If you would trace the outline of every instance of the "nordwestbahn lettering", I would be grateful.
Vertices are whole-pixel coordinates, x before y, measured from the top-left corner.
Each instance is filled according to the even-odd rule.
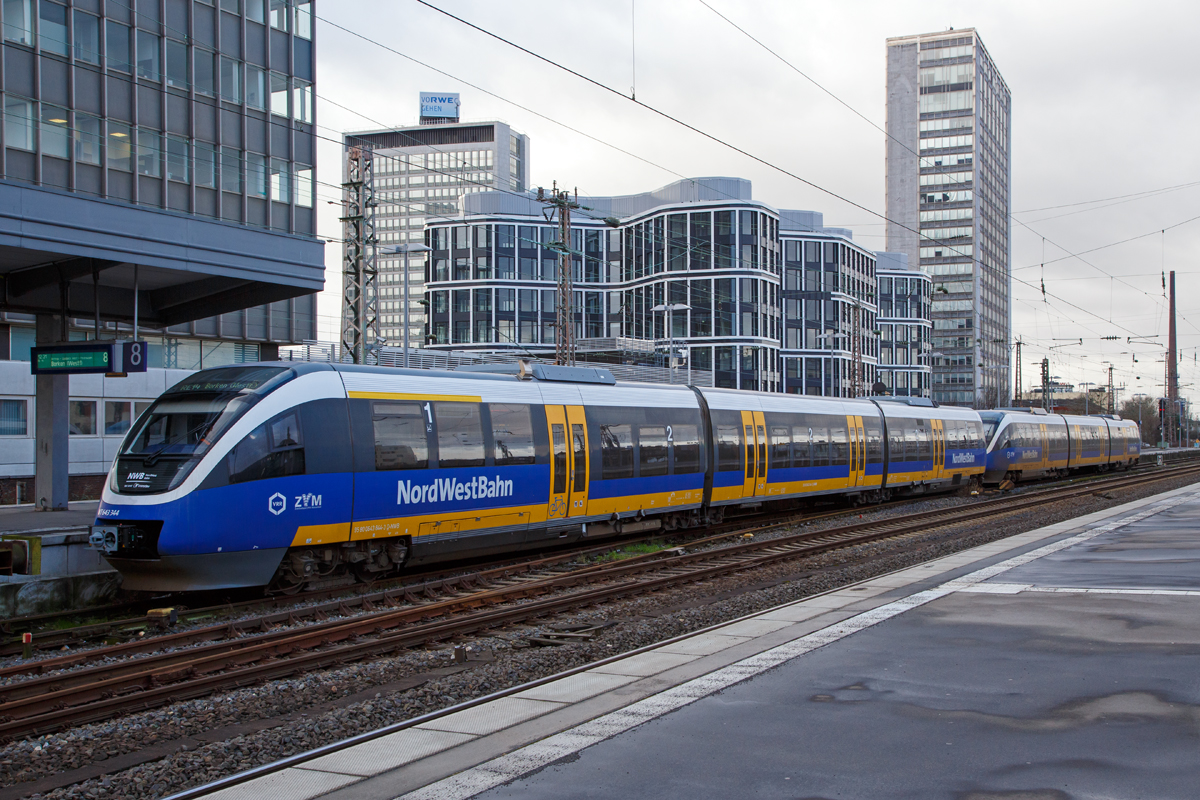
[[[455,501],[509,497],[513,495],[513,481],[495,477],[477,476],[466,482],[454,478],[436,479],[431,483],[422,484],[408,480],[398,481],[397,496],[397,504],[408,504]]]

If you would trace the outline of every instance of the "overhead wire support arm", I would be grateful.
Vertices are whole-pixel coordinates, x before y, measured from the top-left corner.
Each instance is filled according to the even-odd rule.
[[[364,364],[380,338],[378,307],[378,277],[376,261],[375,202],[373,176],[373,152],[369,146],[359,143],[347,149],[346,180],[342,185],[344,214],[340,219],[343,224],[344,241],[343,254],[343,291],[342,340],[343,354],[349,356],[353,363]]]

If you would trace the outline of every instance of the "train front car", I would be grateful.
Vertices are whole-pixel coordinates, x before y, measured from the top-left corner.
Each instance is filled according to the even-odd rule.
[[[299,535],[349,526],[352,477],[345,389],[336,372],[326,364],[250,364],[198,371],[166,392],[132,426],[111,469],[92,533],[92,543],[122,575],[125,590],[180,591],[265,585],[270,582],[287,551]]]

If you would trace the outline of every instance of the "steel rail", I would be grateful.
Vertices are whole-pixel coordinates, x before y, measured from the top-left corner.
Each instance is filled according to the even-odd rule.
[[[296,631],[281,631],[125,663],[12,684],[0,690],[0,736],[42,732],[204,694],[342,663],[587,605],[765,565],[782,560],[915,534],[986,518],[1002,516],[1096,491],[1096,486],[1081,486],[1067,492],[1048,492],[981,502],[972,506],[926,512],[697,552],[670,551],[657,558],[640,558],[609,565],[595,565],[567,574],[539,578],[450,600],[329,622]],[[430,623],[422,620],[485,604],[497,604],[598,581],[607,581],[611,585]],[[1134,486],[1200,471],[1197,466],[1109,482],[1111,488]],[[636,576],[651,570],[667,573],[640,580]]]

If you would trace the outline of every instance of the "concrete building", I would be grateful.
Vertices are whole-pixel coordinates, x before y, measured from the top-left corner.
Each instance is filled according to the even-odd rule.
[[[874,254],[852,242],[848,231],[823,227],[820,213],[776,210],[752,198],[750,181],[733,178],[696,178],[637,195],[579,198],[588,211],[572,215],[574,327],[579,349],[593,359],[631,360],[656,358],[668,365],[668,352],[694,369],[712,373],[714,386],[846,396],[851,393],[854,306],[858,305],[864,388],[869,388],[876,377]],[[427,242],[432,249],[426,292],[432,348],[503,351],[553,356],[555,342],[558,227],[542,217],[543,205],[533,197],[486,191],[465,196],[458,220],[427,220]]]
[[[878,304],[878,324],[880,344],[879,380],[892,396],[931,396],[931,364],[943,356],[940,352],[931,352],[931,325],[929,312],[932,289],[931,277],[908,263],[907,253],[878,252],[877,257]]]
[[[0,130],[0,266],[4,291],[0,303],[0,356],[27,357],[29,347],[86,336],[129,337],[136,312],[140,338],[150,339],[150,365],[187,368],[272,357],[280,344],[315,338],[315,296],[324,284],[323,245],[316,237],[313,3],[290,0],[140,0],[136,4],[75,0],[13,0],[2,4],[3,124]],[[36,488],[30,498],[51,508],[66,507],[69,446],[68,377],[37,376],[35,410],[22,435],[36,438]]]
[[[368,145],[374,154],[376,254],[379,277],[380,334],[388,345],[402,345],[404,336],[403,295],[404,255],[396,253],[397,245],[423,243],[425,225],[458,217],[461,197],[493,189],[524,193],[529,181],[529,137],[516,132],[503,122],[460,122],[455,118],[422,116],[422,125],[388,130],[356,132],[344,135],[346,148]],[[411,347],[423,347],[424,312],[417,300],[423,298],[426,256],[422,252],[409,253],[409,338]]]
[[[1011,94],[975,30],[968,29],[887,39],[887,251],[903,253],[933,279],[932,349],[944,355],[934,358],[932,396],[938,402],[987,407],[1006,404],[1011,396],[1010,363],[1011,321],[1010,189],[1011,181]]]

